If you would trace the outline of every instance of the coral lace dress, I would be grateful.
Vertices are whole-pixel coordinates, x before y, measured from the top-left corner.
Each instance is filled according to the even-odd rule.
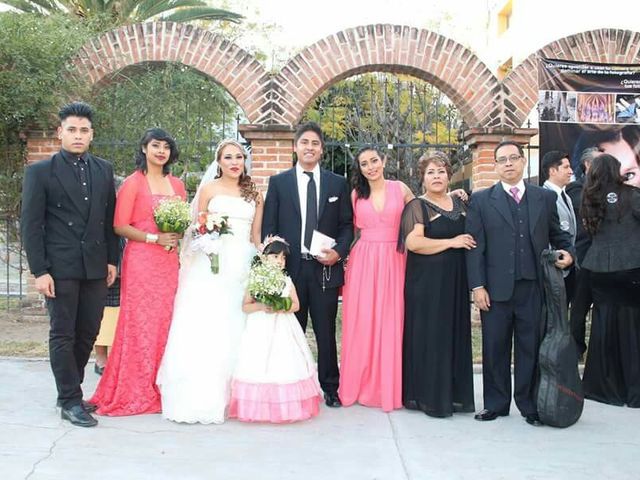
[[[121,280],[121,301],[120,312],[114,341],[107,365],[94,394],[90,401],[98,406],[97,414],[117,416],[156,413],[161,411],[160,393],[155,383],[157,373],[164,351],[171,320],[178,278],[178,255],[175,250],[168,252],[160,245],[128,241],[123,254]],[[168,196],[152,194],[145,175],[137,170],[126,179],[118,194],[115,213],[114,227],[130,225],[148,233],[158,233],[153,214],[154,207]],[[179,179],[169,176],[175,195],[186,199],[185,187]]]

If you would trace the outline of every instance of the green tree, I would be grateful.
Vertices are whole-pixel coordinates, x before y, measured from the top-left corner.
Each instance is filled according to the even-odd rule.
[[[65,74],[64,65],[75,50],[97,32],[94,22],[80,22],[67,16],[53,15],[43,18],[39,15],[4,12],[0,16],[0,151],[0,216],[17,216],[22,174],[24,148],[21,137],[22,131],[28,127],[44,128],[50,125],[60,104],[72,97],[81,99],[87,92],[70,77]]]
[[[126,0],[122,1],[110,0],[3,0],[2,3],[11,7],[20,12],[47,15],[55,13],[69,14],[82,19],[99,17],[107,20],[111,26],[116,26],[153,20],[163,20],[179,22],[188,22],[196,20],[221,20],[239,23],[243,17],[236,13],[226,10],[209,7],[206,1],[198,0],[148,0],[138,1]]]
[[[149,65],[131,67],[119,73],[117,78],[99,92],[92,101],[96,111],[95,124],[95,137],[92,148],[93,152],[114,162],[116,172],[122,175],[130,173],[133,168],[133,158],[139,139],[146,128],[157,127],[165,129],[176,138],[180,151],[179,163],[173,168],[175,174],[201,171],[212,161],[213,151],[220,140],[234,134],[239,108],[231,96],[211,79],[189,68],[175,64],[168,64],[160,68]]]
[[[334,85],[317,97],[305,113],[304,118],[320,123],[329,141],[325,162],[325,166],[339,173],[348,172],[355,151],[362,145],[374,145],[388,154],[387,170],[388,176],[402,179],[416,191],[420,189],[414,174],[416,161],[426,151],[432,149],[443,150],[451,156],[454,169],[459,168],[466,159],[464,150],[457,145],[458,130],[461,124],[461,118],[456,108],[439,90],[429,83],[408,76],[375,73],[355,76]]]

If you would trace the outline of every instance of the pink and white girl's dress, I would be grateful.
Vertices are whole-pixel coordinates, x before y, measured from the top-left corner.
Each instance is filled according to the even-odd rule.
[[[229,417],[248,422],[289,423],[308,419],[318,415],[322,392],[317,380],[316,367],[303,332],[294,314],[290,313],[270,313],[259,311],[248,315],[240,346],[238,359],[231,386],[231,399],[229,407]]]

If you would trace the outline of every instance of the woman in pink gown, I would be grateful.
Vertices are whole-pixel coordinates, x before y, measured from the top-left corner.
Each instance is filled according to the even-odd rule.
[[[128,239],[123,255],[121,279],[121,301],[119,317],[114,341],[108,362],[94,395],[90,401],[98,407],[97,414],[117,416],[161,412],[160,394],[155,384],[156,375],[164,350],[171,320],[178,277],[178,257],[176,247],[167,252],[166,246],[177,247],[178,235],[170,233],[159,233],[154,220],[153,211],[156,205],[164,199],[174,197],[186,199],[186,192],[183,183],[169,173],[169,165],[177,159],[178,153],[175,141],[161,129],[150,129],[144,133],[136,159],[136,171],[126,179],[118,193],[114,222],[115,232]]]
[[[402,407],[402,350],[403,336],[405,255],[397,252],[396,247],[401,215],[404,207],[414,196],[408,187],[400,181],[384,180],[385,157],[373,148],[364,148],[355,155],[352,198],[357,241],[351,251],[347,264],[345,285],[343,289],[341,368],[339,395],[343,405],[348,406],[357,402],[365,406],[380,407],[386,412]]]

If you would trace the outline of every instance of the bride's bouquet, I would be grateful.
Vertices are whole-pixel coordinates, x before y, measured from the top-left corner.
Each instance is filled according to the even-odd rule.
[[[265,261],[258,261],[250,268],[248,283],[248,291],[252,298],[259,302],[269,306],[275,311],[288,311],[292,305],[292,301],[290,297],[290,284],[284,271],[277,265],[273,263]]]
[[[183,234],[188,227],[191,221],[191,214],[189,204],[178,198],[171,198],[160,201],[154,210],[154,219],[159,231],[163,233],[172,233]],[[166,251],[170,251],[173,247],[165,247]]]
[[[192,251],[201,251],[207,255],[210,261],[211,272],[214,274],[219,274],[219,258],[221,242],[221,236],[227,234],[233,234],[228,221],[228,216],[224,216],[206,212],[201,212],[198,216],[197,222],[192,232],[193,238],[191,244]]]

